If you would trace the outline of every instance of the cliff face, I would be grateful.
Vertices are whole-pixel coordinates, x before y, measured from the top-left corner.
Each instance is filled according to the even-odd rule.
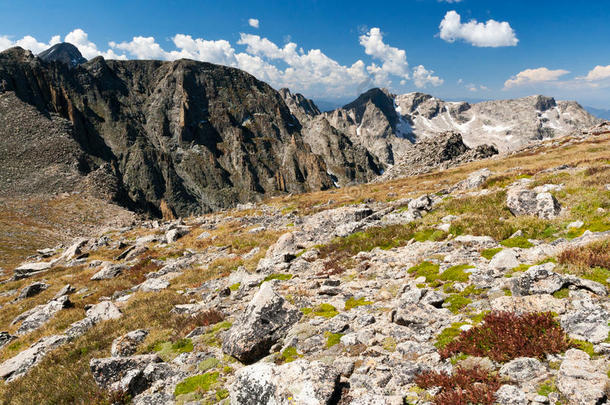
[[[300,124],[292,115],[279,94],[268,85],[237,69],[187,60],[171,62],[149,61],[107,61],[100,57],[74,67],[54,61],[46,62],[19,48],[13,48],[0,54],[0,93],[14,93],[21,102],[36,107],[42,121],[52,116],[69,121],[68,137],[80,146],[78,172],[91,184],[96,177],[112,176],[119,190],[113,195],[121,202],[156,214],[162,199],[179,215],[211,211],[279,192],[302,192],[332,187],[332,181],[322,160],[312,153],[301,137]]]

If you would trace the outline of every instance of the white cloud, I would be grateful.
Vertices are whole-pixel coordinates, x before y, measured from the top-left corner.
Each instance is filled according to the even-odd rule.
[[[259,20],[254,18],[250,18],[248,21],[248,23],[251,27],[259,29]]]
[[[370,56],[381,61],[383,65],[379,66],[374,63],[367,67],[368,72],[374,76],[376,85],[390,85],[389,75],[394,75],[404,79],[409,79],[409,73],[407,60],[405,51],[388,45],[383,42],[383,36],[379,28],[372,28],[367,32],[359,37],[360,44],[365,48],[365,53]]]
[[[50,43],[46,43],[40,42],[31,36],[28,35],[16,41],[12,41],[8,36],[0,36],[0,51],[9,48],[18,46],[31,51],[35,54],[39,53],[60,42],[61,42],[59,35],[53,36],[49,42]]]
[[[562,69],[550,70],[545,67],[541,67],[534,69],[527,69],[520,72],[516,75],[507,80],[504,84],[505,89],[526,85],[557,81],[562,76],[571,72]]]
[[[584,77],[582,78],[588,81],[597,81],[606,79],[610,78],[610,65],[605,66],[597,65],[595,68],[588,72],[588,74]]]
[[[439,86],[443,84],[444,80],[436,76],[433,76],[434,71],[426,70],[423,65],[418,65],[413,71],[413,80],[416,87],[420,88],[424,88],[429,84],[435,87]]]
[[[461,23],[461,16],[455,11],[448,11],[439,25],[440,31],[440,37],[447,42],[452,42],[461,39],[477,47],[488,47],[517,46],[518,40],[514,31],[508,22],[499,22],[491,19],[484,23],[480,23],[473,19],[466,23]]]

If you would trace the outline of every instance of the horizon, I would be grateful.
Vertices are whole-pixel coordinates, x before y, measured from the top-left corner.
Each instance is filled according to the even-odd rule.
[[[0,51],[13,46],[20,46],[37,54],[59,42],[71,42],[88,60],[100,54],[108,59],[148,59],[171,60],[186,58],[235,67],[248,72],[277,89],[286,87],[319,103],[341,104],[374,87],[385,87],[395,94],[422,92],[446,101],[495,100],[518,98],[540,94],[560,100],[573,100],[585,107],[610,110],[610,61],[605,56],[608,45],[590,39],[610,36],[610,27],[605,22],[610,15],[608,8],[595,3],[576,6],[566,1],[527,3],[519,1],[508,4],[489,4],[480,0],[414,0],[382,8],[361,1],[351,2],[352,8],[344,7],[344,2],[329,4],[312,1],[289,5],[278,2],[226,2],[219,4],[208,2],[190,5],[182,1],[145,3],[139,2],[82,5],[73,1],[54,3],[38,1],[21,4],[0,3],[0,14],[8,17],[0,30]]]

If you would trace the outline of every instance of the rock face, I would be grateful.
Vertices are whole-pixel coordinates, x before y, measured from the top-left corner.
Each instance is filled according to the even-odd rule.
[[[59,43],[44,51],[37,55],[41,59],[46,62],[60,62],[72,67],[88,62],[82,55],[76,46],[69,43]]]
[[[147,61],[107,61],[100,57],[72,68],[63,63],[46,62],[19,47],[0,52],[0,96],[12,98],[6,109],[28,110],[40,122],[56,121],[61,127],[50,141],[57,142],[57,150],[66,150],[65,158],[48,154],[38,146],[42,134],[37,134],[24,148],[42,156],[39,165],[50,165],[59,158],[63,159],[61,168],[71,174],[80,188],[109,190],[112,198],[126,205],[158,214],[162,200],[178,215],[219,209],[274,193],[307,191],[332,187],[332,182],[321,159],[311,152],[299,132],[299,122],[292,115],[279,94],[266,84],[237,69],[186,60],[171,62]],[[15,116],[1,129],[2,149],[16,136],[11,129],[22,124]],[[74,190],[74,184],[65,181],[59,189]],[[68,166],[69,161],[78,163],[75,168]],[[27,189],[19,187],[18,192],[27,193]],[[16,176],[16,188],[22,176]]]
[[[591,361],[589,357],[585,352],[575,349],[571,349],[566,352],[565,358],[560,367],[557,382],[557,386],[559,390],[568,400],[570,404],[580,405],[591,404],[600,404],[602,399],[607,397],[607,387],[610,382],[605,372],[605,368],[600,366],[608,366],[602,362]]]
[[[334,396],[338,394],[337,390],[340,375],[338,371],[318,361],[310,362],[303,360],[299,360],[278,367],[268,363],[260,363],[243,368],[237,373],[235,381],[229,388],[231,403],[259,405],[292,403],[301,404],[330,404]]]
[[[507,190],[507,206],[514,215],[530,215],[537,216],[544,219],[551,219],[559,215],[561,209],[560,205],[553,195],[547,192],[538,193],[532,190],[516,187]]]
[[[273,290],[272,283],[263,283],[259,292],[255,295],[243,314],[231,328],[224,340],[222,347],[224,352],[235,357],[244,363],[249,364],[254,362],[268,354],[269,350],[280,338],[284,337],[290,327],[299,320],[302,314]]]

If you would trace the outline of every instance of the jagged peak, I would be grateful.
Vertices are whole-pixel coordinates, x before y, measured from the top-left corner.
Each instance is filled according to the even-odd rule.
[[[65,42],[56,44],[36,56],[46,62],[59,62],[64,63],[71,67],[75,67],[88,61],[86,60],[76,46],[70,43]]]

